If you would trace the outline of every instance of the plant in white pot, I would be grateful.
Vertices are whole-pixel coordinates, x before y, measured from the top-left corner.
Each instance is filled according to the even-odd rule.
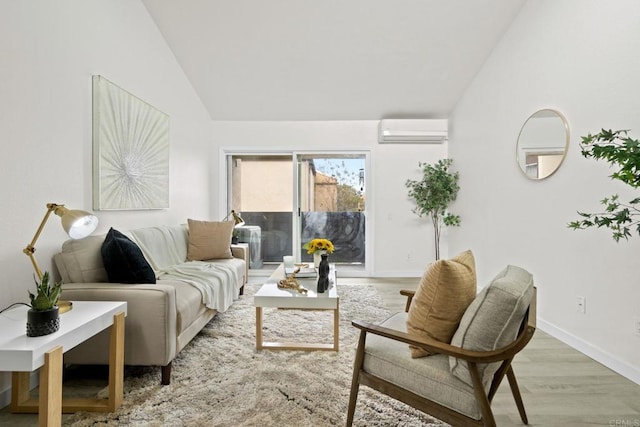
[[[460,226],[460,217],[447,211],[449,205],[456,199],[459,188],[458,182],[459,172],[449,172],[453,159],[442,159],[433,165],[419,162],[423,175],[422,180],[407,180],[405,184],[409,190],[408,195],[415,201],[416,207],[411,210],[419,216],[430,216],[434,227],[435,258],[440,260],[440,252],[439,247],[441,230],[442,226]]]
[[[28,312],[27,327],[27,336],[34,337],[46,335],[58,331],[60,324],[58,302],[59,297],[62,291],[62,282],[50,284],[50,278],[49,273],[45,271],[39,283],[35,278],[36,290],[36,294],[29,292],[31,307]]]

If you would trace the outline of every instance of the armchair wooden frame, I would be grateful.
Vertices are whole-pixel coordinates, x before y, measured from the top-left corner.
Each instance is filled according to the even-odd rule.
[[[353,374],[346,425],[351,426],[353,422],[357,397],[360,384],[365,385],[405,403],[419,410],[455,426],[496,426],[495,420],[491,408],[491,402],[501,382],[506,375],[523,424],[529,424],[514,372],[511,364],[516,354],[526,347],[536,330],[536,315],[537,291],[534,287],[532,300],[523,320],[517,338],[507,346],[491,351],[471,351],[430,339],[418,338],[403,332],[356,320],[351,324],[361,330],[355,357]],[[415,346],[423,348],[432,353],[440,353],[466,361],[472,379],[475,398],[481,413],[481,419],[477,420],[411,392],[365,371],[363,368],[365,343],[368,332]],[[484,388],[478,369],[478,364],[490,363],[501,362],[500,366],[494,375],[488,391]],[[404,290],[400,292],[408,298],[405,310],[409,309],[414,292]]]

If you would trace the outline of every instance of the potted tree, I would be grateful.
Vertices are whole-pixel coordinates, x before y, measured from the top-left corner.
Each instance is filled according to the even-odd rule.
[[[459,189],[458,181],[459,173],[449,172],[453,159],[442,159],[433,165],[419,162],[423,175],[421,180],[406,180],[406,186],[409,190],[408,195],[415,201],[416,206],[412,211],[421,217],[430,216],[434,229],[434,239],[436,260],[440,259],[440,252],[439,248],[441,229],[443,225],[450,226],[460,226],[460,217],[447,211],[449,204],[455,200]]]
[[[618,170],[609,176],[612,178],[623,182],[634,188],[640,187],[640,140],[629,137],[628,130],[619,130],[615,131],[602,129],[599,133],[582,137],[581,146],[581,154],[586,158],[592,158],[596,160],[605,160],[612,166],[617,166]],[[640,235],[640,196],[625,203],[620,201],[617,194],[604,198],[600,201],[604,211],[596,213],[587,213],[578,211],[581,219],[568,223],[569,227],[575,229],[584,229],[592,227],[602,227],[609,228],[615,241],[619,241],[622,237],[628,240],[633,230]]]
[[[59,315],[58,300],[62,290],[62,282],[51,284],[49,273],[45,271],[39,283],[35,278],[36,290],[36,294],[29,292],[31,307],[28,312],[27,325],[27,336],[34,337],[46,335],[58,331],[60,324]]]

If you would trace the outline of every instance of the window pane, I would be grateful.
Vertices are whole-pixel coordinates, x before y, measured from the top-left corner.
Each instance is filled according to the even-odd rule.
[[[300,170],[299,188],[301,232],[301,246],[313,238],[328,238],[334,245],[335,251],[331,256],[331,262],[338,263],[363,264],[365,260],[364,172],[365,160],[364,155],[305,154],[299,156]],[[313,257],[301,248],[301,259],[306,262],[311,261]]]

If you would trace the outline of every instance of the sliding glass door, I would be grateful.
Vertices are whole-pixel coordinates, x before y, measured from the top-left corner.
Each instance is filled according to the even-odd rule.
[[[332,262],[364,271],[366,255],[366,206],[365,189],[367,161],[366,153],[281,152],[277,153],[227,153],[227,211],[234,210],[240,213],[246,224],[238,230],[240,240],[249,243],[252,251],[250,268],[257,269],[265,265],[281,263],[283,255],[294,255],[298,261],[307,262],[313,258],[301,247],[310,239],[318,237],[331,239],[336,249],[331,256]]]
[[[365,229],[366,222],[365,209],[365,158],[364,154],[306,153],[297,155],[298,173],[298,219],[300,243],[300,260],[311,261],[313,257],[301,248],[303,244],[314,238],[328,238],[334,245],[335,251],[330,258],[335,263],[364,266],[366,250]]]
[[[236,230],[240,242],[250,243],[251,269],[261,269],[264,263],[281,263],[283,255],[293,255],[293,243],[292,239],[294,222],[293,187],[291,183],[293,178],[293,162],[291,154],[239,154],[227,156],[227,197],[228,211],[233,210],[240,213],[246,225]]]

